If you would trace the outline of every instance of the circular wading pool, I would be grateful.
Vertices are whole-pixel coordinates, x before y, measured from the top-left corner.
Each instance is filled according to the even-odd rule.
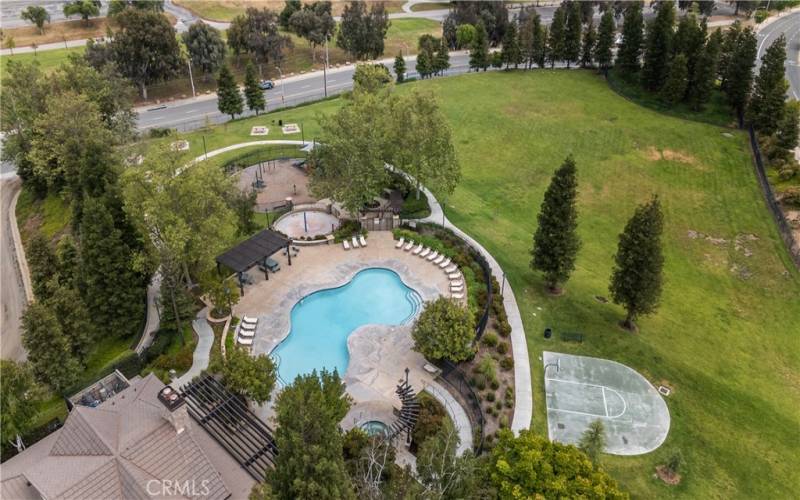
[[[299,211],[291,212],[280,217],[273,225],[276,230],[281,232],[294,239],[298,239],[302,237],[311,237],[319,235],[326,235],[331,233],[339,227],[340,223],[339,219],[333,215],[325,212],[312,210],[301,210]]]

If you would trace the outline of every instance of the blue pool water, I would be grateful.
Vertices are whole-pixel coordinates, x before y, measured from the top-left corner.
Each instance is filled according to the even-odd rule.
[[[420,307],[421,300],[417,292],[405,285],[396,273],[387,269],[371,268],[358,272],[350,282],[341,287],[318,291],[300,300],[291,310],[291,332],[272,352],[278,363],[278,373],[283,383],[291,383],[298,375],[325,368],[329,370],[337,369],[341,377],[345,373],[349,359],[347,347],[347,338],[358,327],[369,324],[399,325],[411,319]]]

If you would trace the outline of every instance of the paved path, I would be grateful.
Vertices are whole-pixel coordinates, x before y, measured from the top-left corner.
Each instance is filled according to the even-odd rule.
[[[205,307],[197,313],[196,319],[191,323],[193,328],[198,337],[198,342],[193,355],[193,362],[191,367],[186,373],[174,380],[171,384],[173,387],[178,388],[186,384],[208,367],[210,356],[210,352],[214,339],[214,334],[212,328],[206,319],[208,308]]]
[[[145,349],[151,345],[153,341],[153,335],[160,329],[160,316],[157,309],[157,301],[159,297],[161,284],[161,275],[157,271],[152,277],[147,289],[147,305],[146,322],[140,339],[135,350],[139,354]]]
[[[0,249],[0,281],[2,288],[0,295],[2,306],[0,313],[0,358],[24,361],[27,355],[21,341],[21,316],[27,304],[33,297],[27,265],[18,230],[15,213],[16,202],[20,192],[21,181],[14,173],[4,174],[0,184],[0,213],[2,217],[0,224],[0,234],[2,238]]]
[[[451,394],[438,383],[433,381],[423,389],[430,394],[438,401],[442,404],[453,422],[459,436],[459,445],[456,454],[460,455],[469,450],[473,449],[473,444],[472,425],[463,407],[455,399]]]

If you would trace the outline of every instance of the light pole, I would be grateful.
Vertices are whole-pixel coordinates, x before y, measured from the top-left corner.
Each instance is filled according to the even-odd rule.
[[[329,62],[328,42],[328,38],[326,35],[325,42],[325,60],[323,69],[324,89],[324,95],[327,99],[328,94],[327,87],[327,69]]]
[[[282,100],[282,104],[285,105],[285,92],[284,81],[282,72],[280,68],[276,66],[275,68],[278,70],[280,77],[281,82]]]

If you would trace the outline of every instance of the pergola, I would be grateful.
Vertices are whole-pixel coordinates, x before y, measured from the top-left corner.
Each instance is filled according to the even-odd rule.
[[[244,291],[240,275],[258,263],[263,263],[265,279],[269,280],[266,261],[269,257],[283,248],[287,248],[288,263],[291,267],[291,253],[289,249],[292,241],[269,229],[265,229],[216,257],[217,269],[221,274],[221,266],[225,266],[237,274],[242,295]]]

